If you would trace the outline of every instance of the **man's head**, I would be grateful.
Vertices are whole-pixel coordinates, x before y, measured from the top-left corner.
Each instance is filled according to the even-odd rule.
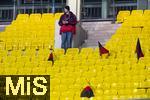
[[[67,13],[70,11],[70,7],[69,6],[65,6],[64,8],[64,12]]]

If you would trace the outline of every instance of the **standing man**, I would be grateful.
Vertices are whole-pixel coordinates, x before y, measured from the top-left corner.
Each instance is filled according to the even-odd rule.
[[[61,44],[61,48],[65,49],[65,50],[72,47],[72,43],[73,35],[75,34],[76,30],[76,26],[77,20],[75,15],[70,11],[70,7],[69,6],[65,6],[64,10],[64,14],[60,17],[59,24],[61,26],[60,31],[61,39],[62,43]]]

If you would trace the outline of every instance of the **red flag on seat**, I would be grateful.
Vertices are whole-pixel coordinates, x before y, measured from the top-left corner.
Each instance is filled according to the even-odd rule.
[[[108,50],[102,46],[100,42],[98,40],[99,49],[100,55],[107,54],[109,54],[109,50]]]
[[[53,64],[54,60],[53,50],[54,49],[50,48],[50,52],[49,56],[48,61],[52,61]]]
[[[144,55],[142,51],[139,38],[138,37],[136,48],[137,58],[140,59],[142,57],[144,57]]]
[[[79,96],[84,97],[90,98],[95,96],[94,95],[93,91],[90,86],[86,86],[88,87],[85,87],[81,93],[82,94]]]

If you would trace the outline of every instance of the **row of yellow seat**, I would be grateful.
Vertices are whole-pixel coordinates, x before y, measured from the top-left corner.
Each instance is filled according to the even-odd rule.
[[[85,86],[90,83],[94,90],[95,96],[92,100],[96,100],[100,98],[103,98],[103,100],[113,100],[114,98],[121,99],[125,98],[126,99],[139,97],[140,98],[148,98],[149,93],[148,91],[147,93],[145,89],[135,89],[138,88],[143,88],[147,86],[149,86],[149,82],[145,82],[145,77],[147,81],[148,79],[147,75],[148,77],[147,67],[146,69],[140,65],[138,66],[135,65],[133,68],[137,69],[130,72],[129,72],[125,69],[129,70],[131,66],[129,65],[124,66],[122,65],[118,66],[118,64],[114,65],[111,64],[113,63],[109,63],[110,59],[100,59],[99,61],[96,61],[95,67],[92,67],[93,61],[91,61],[91,64],[85,59],[77,61],[70,59],[71,62],[68,63],[68,60],[66,62],[66,59],[56,60],[53,67],[50,67],[52,63],[45,65],[48,62],[44,62],[39,65],[37,64],[39,63],[28,63],[28,61],[22,58],[22,62],[25,62],[23,66],[24,67],[21,67],[22,63],[18,63],[18,65],[11,63],[11,66],[7,65],[3,66],[2,71],[1,69],[1,74],[15,74],[15,75],[19,74],[23,75],[36,74],[41,75],[46,74],[51,75],[51,99],[54,100],[63,100],[72,99],[70,100],[77,99],[81,99],[79,95],[83,88]],[[78,54],[79,50],[80,49],[74,48],[67,51],[68,54]],[[81,52],[86,54],[87,53],[83,51],[93,52],[93,48],[85,48],[82,50],[81,48]],[[77,62],[82,63],[87,64],[83,66],[80,65],[76,66]],[[60,49],[61,50],[58,50],[59,54],[64,54],[64,50]],[[112,70],[116,67],[122,70],[114,71]],[[101,63],[105,62],[105,60],[106,60],[108,65],[100,64]],[[130,64],[134,64],[137,62],[133,62]],[[70,84],[70,88],[66,87]],[[109,73],[111,69],[112,73]],[[64,94],[64,91],[68,91],[66,92]],[[84,60],[87,61],[84,63]],[[74,89],[74,92],[71,90]],[[66,65],[67,63],[70,65]],[[102,68],[104,69],[102,72]],[[77,84],[77,87],[73,87],[76,86]],[[35,51],[35,49],[32,50]],[[111,92],[114,91],[114,93]],[[31,51],[30,49],[29,52]],[[49,51],[48,49],[47,52]],[[105,70],[106,67],[106,72]],[[62,82],[60,81],[63,80]],[[75,82],[74,84],[72,83]],[[121,85],[118,84],[123,84]],[[132,93],[130,92],[133,91]]]
[[[49,50],[45,48],[39,49],[39,51],[36,51],[36,48],[31,48],[25,49],[25,51],[17,50],[12,49],[12,51],[7,51],[6,49],[1,51],[0,50],[1,60],[0,66],[2,67],[0,71],[1,74],[13,74],[17,75],[18,74],[25,75],[34,74],[41,75],[45,74],[47,75],[51,75],[51,80],[50,90],[51,100],[88,100],[88,98],[80,98],[80,94],[82,90],[85,86],[90,85],[94,91],[95,97],[91,98],[91,100],[125,100],[138,98],[139,99],[145,99],[150,98],[150,90],[146,88],[150,86],[149,68],[150,70],[149,64],[150,65],[149,61],[150,56],[149,45],[149,32],[144,27],[141,31],[140,27],[135,29],[131,27],[126,28],[122,25],[106,44],[105,47],[111,52],[109,57],[99,55],[99,48],[83,48],[80,50],[77,48],[72,48],[68,49],[65,54],[64,49],[54,49],[54,63],[53,67],[51,62],[46,61],[49,55]],[[136,57],[135,49],[136,49],[137,38],[140,38],[142,50],[144,50],[145,57],[138,60]],[[14,61],[8,61],[12,59],[11,58],[16,60]],[[43,57],[46,60],[42,61]]]
[[[39,22],[40,20],[45,21],[43,20],[48,20],[59,19],[60,17],[63,13],[54,13],[56,14],[50,13],[44,13],[42,14],[30,14],[32,15],[24,14],[20,14],[17,16],[16,21],[23,21],[21,22],[26,21],[27,21],[27,20]]]
[[[124,60],[120,58],[116,59],[104,60],[102,59],[98,60],[94,59],[95,60],[91,59],[87,59],[89,60],[84,59],[80,59],[76,60],[72,59],[68,60],[70,59],[63,59],[68,61],[69,62],[61,61],[57,61],[60,60],[64,60],[62,59],[56,59],[55,64],[54,62],[54,66],[56,66],[59,70],[59,66],[61,70],[61,66],[63,68],[69,67],[67,66],[72,66],[71,70],[72,69],[76,69],[73,67],[79,68],[80,70],[80,66],[82,68],[81,71],[83,69],[88,70],[92,69],[92,68],[99,71],[104,70],[109,70],[107,71],[111,70],[115,71],[116,70],[133,70],[131,69],[135,70],[136,68],[136,70],[140,69],[140,70],[144,69],[142,70],[146,70],[150,67],[146,65],[149,65],[149,58],[146,59],[146,57],[144,60],[138,61],[135,59],[124,59]],[[44,55],[46,56],[34,56],[30,55],[14,57],[15,56],[1,57],[0,59],[0,63],[5,63],[3,64],[11,63],[15,63],[20,62],[24,63],[35,62],[40,62],[47,61],[49,55],[47,54]],[[90,67],[85,67],[87,66],[92,66]],[[82,62],[79,61],[82,60]],[[137,68],[135,67],[138,66]],[[75,63],[77,64],[74,64]],[[67,67],[64,67],[65,66]],[[96,68],[97,67],[99,68]]]
[[[119,11],[117,17],[117,23],[121,23],[127,20],[129,16],[130,17],[133,17],[137,19],[141,18],[141,16],[145,17],[143,19],[150,16],[150,10],[143,10],[145,11],[141,10],[132,10],[131,12],[128,10],[125,11]],[[133,18],[133,20],[134,20],[134,19]]]
[[[149,82],[147,81],[145,83],[145,78],[148,80],[150,79],[147,77],[149,72],[147,72],[148,67],[146,65],[146,69],[140,65],[136,66],[136,64],[133,68],[133,71],[126,71],[129,70],[131,66],[124,64],[127,66],[126,67],[122,65],[118,66],[118,64],[114,65],[108,62],[111,59],[98,60],[94,67],[89,63],[88,65],[88,61],[84,63],[83,60],[79,60],[76,62],[75,60],[70,59],[71,62],[66,61],[65,59],[57,60],[55,62],[53,67],[51,67],[51,64],[44,65],[48,62],[46,60],[45,62],[38,64],[40,63],[27,62],[27,60],[22,59],[22,61],[20,61],[25,63],[19,63],[19,62],[14,64],[10,63],[11,66],[8,65],[3,63],[5,66],[0,65],[2,67],[1,74],[10,74],[15,75],[19,74],[23,75],[36,74],[40,75],[45,74],[51,75],[51,99],[54,100],[65,100],[68,98],[72,99],[71,100],[75,99],[76,100],[77,98],[80,99],[80,95],[79,95],[82,90],[82,88],[90,83],[94,90],[95,96],[92,100],[98,100],[95,98],[103,98],[103,100],[108,100],[104,97],[111,96],[109,97],[110,99],[109,100],[113,100],[114,96],[118,98],[122,99],[125,95],[126,99],[138,97],[143,98],[148,98],[149,92],[148,92],[144,89],[143,90],[137,89],[137,91],[145,91],[145,92],[141,92],[138,94],[134,94],[130,92],[129,91],[135,90],[135,89],[140,87],[144,88],[146,86],[149,86]],[[85,66],[76,66],[77,62],[86,64]],[[105,62],[105,60],[106,60],[108,65],[100,64],[101,62]],[[110,95],[112,91],[117,91],[116,94]],[[68,96],[66,92],[64,94],[64,90],[65,91],[70,92]],[[71,89],[66,88],[69,84]],[[125,92],[125,86],[127,90],[128,88],[128,91],[129,92]],[[102,89],[103,89],[103,93],[98,92]],[[117,67],[116,71],[112,69],[116,68]],[[76,83],[72,84],[72,82],[73,81]],[[123,85],[119,85],[119,84],[123,83]],[[122,94],[120,94],[120,91],[122,91]],[[75,94],[79,94],[76,97]],[[94,60],[90,62],[93,63]],[[74,96],[69,96],[72,94]],[[114,84],[118,84],[117,86]],[[132,64],[135,62],[131,63]],[[111,74],[110,72],[111,69]],[[58,80],[59,82],[56,81]],[[63,80],[62,82],[60,81]],[[73,90],[74,92],[71,91]],[[139,94],[142,93],[144,94]]]
[[[79,96],[81,95],[79,94],[74,94],[74,91],[68,91],[70,92],[65,92],[62,94],[58,94],[58,96],[56,92],[55,92],[51,94],[55,97],[50,96],[53,97],[50,99],[55,100],[129,100],[129,96],[132,100],[132,98],[138,98],[143,97],[144,99],[145,95],[144,95],[140,94],[142,95],[136,96],[136,92],[135,94],[131,94],[134,96],[128,95],[119,95],[121,96],[114,95],[110,95],[109,93],[109,96],[103,95],[96,95],[96,97],[90,99],[86,98],[81,99]],[[128,93],[128,90],[122,90],[122,92],[124,92]],[[142,93],[142,91],[140,92]]]
[[[26,49],[48,49],[49,47],[54,45],[54,39],[48,38],[40,39],[36,39],[32,40],[34,39],[18,40],[17,42],[16,37],[14,40],[12,37],[12,40],[10,39],[6,41],[1,42],[0,45],[0,50],[21,50],[19,51]]]
[[[54,17],[54,14],[50,13],[45,13],[47,14],[30,14],[32,15],[24,14],[19,14],[16,19],[16,20],[13,21],[10,26],[9,26],[5,29],[9,31],[17,30],[18,32],[19,28],[22,32],[24,28],[26,32],[28,28],[31,32],[32,29],[35,30],[35,31],[40,29],[43,28],[42,32],[46,27],[46,29],[50,29],[50,27],[54,27],[55,21],[56,20],[58,20],[62,14],[63,13],[56,13]]]
[[[149,62],[150,61],[146,62],[147,57],[149,60],[150,55],[149,48],[150,50],[149,44],[150,46],[149,39],[149,27],[147,23],[149,23],[150,22],[146,22],[150,17],[150,10],[145,10],[143,13],[143,10],[133,10],[130,15],[130,11],[120,11],[117,17],[117,22],[124,22],[122,25],[111,38],[106,44],[105,47],[110,50],[111,54],[113,52],[115,52],[117,56],[116,56],[119,60],[119,58],[123,60],[125,57],[134,59],[133,58],[137,56],[135,56],[135,52],[138,38],[140,39],[141,47],[144,54],[144,58],[141,58],[139,61],[138,59],[138,63],[144,64],[147,68],[142,71],[145,73],[149,73]],[[127,72],[129,76],[127,76],[127,81],[126,78],[122,79],[121,78],[122,75],[120,74],[117,76],[113,78],[108,78],[109,82],[112,79],[114,83],[117,78],[118,78],[122,80],[122,82],[122,83],[127,82],[129,82],[131,87],[133,86],[135,89],[134,85],[141,84],[139,81],[132,84],[133,83],[129,80],[135,76],[135,77],[139,77],[138,74],[140,74],[141,69],[137,69],[143,65],[136,66],[132,69],[136,68],[135,72],[128,73],[127,71],[126,69],[130,68],[131,66],[129,65],[123,66],[121,60],[117,61],[120,62],[116,65],[117,67],[117,68],[122,70],[122,72],[116,72],[124,74],[124,70],[126,74]],[[132,94],[130,91],[126,92],[124,90],[123,95],[119,95],[119,91],[118,93],[118,97],[117,95],[116,100],[125,100],[136,98],[140,99],[144,98],[143,99],[149,98],[149,94],[148,90],[147,89],[143,89],[143,91],[147,91],[147,92],[140,93],[137,95]],[[142,84],[142,87],[149,87],[150,85],[149,79],[148,75],[146,80],[144,78],[140,78],[143,80],[144,84]],[[123,62],[126,64],[132,64],[133,66],[137,63],[136,60],[131,61],[131,63],[129,59],[125,59],[127,60]],[[112,99],[114,97],[106,98],[102,96],[100,96],[97,98],[96,96],[96,100],[99,100],[99,98],[102,98],[105,100],[115,100],[115,99],[116,98]],[[110,69],[108,68],[110,72],[111,73],[111,70],[113,73],[113,69]],[[141,22],[143,22],[144,23],[142,27]],[[111,65],[112,65],[112,63],[108,63]],[[127,84],[127,83],[125,85],[129,86]],[[123,80],[124,80],[126,81],[123,82]],[[112,75],[114,75],[114,74],[110,74]],[[110,60],[109,57],[108,59]],[[131,73],[132,75],[130,75]],[[134,76],[132,77],[130,76]],[[130,88],[129,90],[131,90]],[[121,64],[121,67],[120,65]]]
[[[90,48],[86,48],[79,50],[78,48],[68,49],[66,53],[65,53],[63,49],[54,49],[54,55],[55,55],[54,59],[57,60],[88,60],[92,59],[95,60],[95,61],[100,59],[103,60],[106,58],[107,58],[111,61],[108,62],[114,62],[123,57],[124,58],[119,61],[120,63],[125,61],[128,60],[128,62],[137,62],[136,55],[135,51],[136,47],[135,43],[130,46],[126,46],[126,44],[130,44],[129,39],[124,39],[124,41],[129,41],[127,42],[118,42],[116,46],[115,44],[116,42],[121,40],[111,39],[106,45],[106,49],[107,47],[110,51],[110,56],[107,57],[103,56],[101,57],[99,54],[99,48],[94,48],[96,49]],[[1,51],[0,56],[3,57],[12,56],[16,57],[25,56],[38,56],[43,57],[43,58],[49,54],[49,49],[42,47],[44,45],[42,45],[38,47],[34,46],[33,48],[27,47],[26,48],[26,49],[22,47],[22,50],[15,50],[15,48],[12,48],[10,44],[10,47],[7,47],[6,51],[3,51],[5,50],[4,48],[0,50]],[[143,57],[143,61],[148,62],[148,59],[150,55],[149,46],[147,41],[147,43],[143,42],[142,45],[143,49],[142,49],[144,53],[145,57],[144,59]],[[17,48],[17,45],[13,44],[11,45],[15,45]],[[8,50],[14,50],[12,51],[7,51]],[[47,47],[49,46],[47,45],[46,45]],[[120,39],[123,41],[121,38]],[[142,61],[141,59],[140,61]],[[29,47],[29,44],[28,45]],[[113,44],[115,45],[112,45]]]
[[[58,13],[54,14],[50,13],[45,13],[47,14],[31,14],[30,16],[27,14],[19,14],[16,19],[10,24],[12,25],[7,26],[5,30],[3,30],[5,31],[0,33],[0,41],[1,39],[0,45],[1,49],[11,50],[13,49],[17,49],[32,48],[47,48],[52,45],[52,46],[54,45],[54,41],[55,25],[55,20],[58,20],[62,14],[63,13]]]

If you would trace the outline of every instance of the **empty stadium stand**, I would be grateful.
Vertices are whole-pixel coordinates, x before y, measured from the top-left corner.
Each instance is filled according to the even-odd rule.
[[[19,50],[19,49],[21,50],[27,48],[33,49],[35,48],[39,49],[40,48],[49,48],[49,46],[54,45],[54,40],[55,24],[55,20],[59,18],[61,14],[61,13],[57,14],[37,14],[31,14],[30,16],[27,14],[19,14],[16,19],[10,24],[12,25],[7,26],[4,32],[3,33],[5,34],[1,34],[0,39],[1,37],[1,41],[3,41],[4,45],[2,49],[10,50],[14,49]],[[50,19],[52,20],[49,20]]]
[[[145,100],[150,98],[150,47],[149,36],[150,38],[149,21],[145,21],[146,16],[149,17],[149,11],[133,10],[130,16],[130,11],[125,12],[121,11],[118,16],[118,22],[123,22],[122,26],[116,30],[115,34],[107,41],[105,46],[110,52],[110,56],[107,57],[99,55],[99,48],[69,48],[66,52],[62,49],[54,49],[54,65],[50,62],[47,61],[49,54],[49,46],[54,45],[54,32],[55,28],[54,25],[55,19],[59,18],[61,14],[31,14],[30,16],[26,14],[20,14],[17,18],[10,26],[6,27],[5,31],[0,33],[0,74],[3,75],[51,75],[50,86],[50,94],[51,100],[88,100],[90,99],[80,97],[81,92],[85,86],[90,85],[94,92],[95,97],[94,97],[89,100],[116,100],[143,99]],[[135,52],[137,40],[139,37],[142,49],[144,53],[144,57],[138,60]],[[133,22],[130,19],[136,18]],[[144,11],[145,16],[142,16]],[[141,21],[138,20],[141,18]]]

